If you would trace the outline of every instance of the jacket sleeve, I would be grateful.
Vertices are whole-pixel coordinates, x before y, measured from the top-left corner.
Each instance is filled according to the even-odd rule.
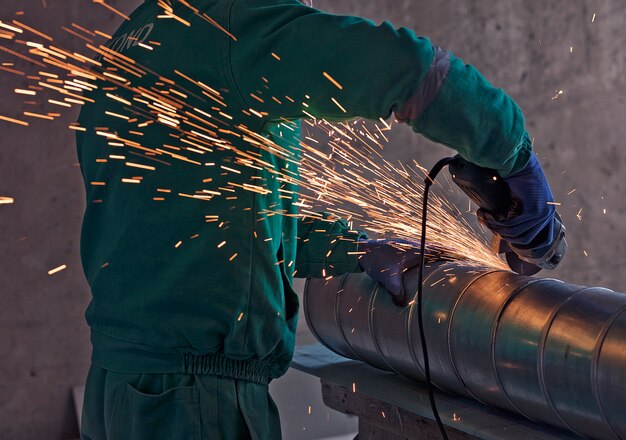
[[[346,220],[336,220],[331,215],[324,213],[322,218],[314,218],[308,217],[298,220],[298,236],[295,277],[302,278],[316,278],[339,275],[346,273],[363,271],[358,263],[357,244],[358,240],[367,238],[367,234],[361,231],[351,230]]]
[[[500,89],[495,88],[474,69],[449,53],[433,46],[429,40],[405,28],[395,29],[388,21],[379,25],[359,17],[328,14],[307,6],[296,0],[235,0],[231,10],[229,26],[237,41],[230,39],[229,68],[241,105],[268,120],[277,121],[308,117],[343,120],[359,117],[374,120],[385,119],[395,112],[398,119],[410,124],[415,131],[456,150],[470,162],[498,170],[502,176],[506,176],[524,167],[530,157],[531,145],[524,127],[524,119],[518,105]]]

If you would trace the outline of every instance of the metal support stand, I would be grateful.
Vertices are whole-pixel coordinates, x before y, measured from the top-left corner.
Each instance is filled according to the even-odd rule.
[[[324,403],[329,407],[346,414],[358,416],[359,420],[358,440],[441,440],[432,414],[426,386],[393,373],[378,369],[364,363],[339,356],[320,344],[297,347],[292,364],[293,368],[320,378]],[[479,439],[488,440],[583,440],[583,438],[570,432],[532,421],[506,411],[485,405],[468,398],[440,391],[435,391],[441,417],[451,440]]]
[[[322,378],[322,395],[325,404],[329,407],[345,414],[354,415],[359,418],[359,429],[358,440],[434,440],[439,439],[439,431],[434,421],[389,403],[360,392],[354,392],[348,387],[338,384],[327,378]],[[475,436],[448,428],[448,435],[450,440],[480,439]]]

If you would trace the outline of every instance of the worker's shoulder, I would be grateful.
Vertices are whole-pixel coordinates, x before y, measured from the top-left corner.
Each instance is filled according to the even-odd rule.
[[[279,6],[288,6],[309,7],[299,0],[232,0],[232,2],[237,4],[246,5],[253,8],[261,7],[265,7],[274,5]]]
[[[231,17],[247,17],[262,15],[267,19],[278,18],[285,14],[302,14],[319,13],[321,12],[305,4],[299,0],[231,0],[232,10],[238,11],[236,15],[231,13]]]

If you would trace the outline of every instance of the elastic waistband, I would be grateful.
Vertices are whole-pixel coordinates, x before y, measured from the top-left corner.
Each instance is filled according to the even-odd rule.
[[[271,360],[239,360],[228,358],[222,353],[199,354],[191,353],[192,349],[160,347],[153,347],[129,342],[112,337],[92,329],[91,334],[92,350],[92,362],[105,369],[123,373],[172,373],[219,376],[252,382],[264,385],[269,384],[270,372],[273,364]]]
[[[269,364],[265,362],[256,360],[235,360],[228,358],[221,354],[194,355],[189,353],[184,353],[182,361],[182,373],[187,374],[212,375],[221,376],[253,382],[267,385],[269,381]]]

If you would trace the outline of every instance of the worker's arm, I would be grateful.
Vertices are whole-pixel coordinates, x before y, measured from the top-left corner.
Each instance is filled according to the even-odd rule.
[[[230,69],[242,106],[261,112],[270,120],[292,119],[310,116],[339,120],[361,117],[374,120],[388,117],[395,112],[397,118],[410,124],[416,132],[456,150],[466,159],[476,164],[497,170],[503,177],[521,170],[528,162],[531,152],[530,140],[525,130],[522,112],[512,99],[484,79],[478,71],[450,53],[434,47],[427,38],[417,36],[406,28],[397,29],[387,22],[379,25],[362,18],[328,14],[306,6],[295,0],[235,0],[231,13],[231,31],[238,40],[230,42]]]
[[[351,230],[346,220],[340,220],[328,214],[323,214],[323,218],[306,217],[298,221],[298,236],[295,277],[302,278],[315,278],[339,275],[350,272],[363,272],[358,261],[357,242],[368,237],[363,231]]]

